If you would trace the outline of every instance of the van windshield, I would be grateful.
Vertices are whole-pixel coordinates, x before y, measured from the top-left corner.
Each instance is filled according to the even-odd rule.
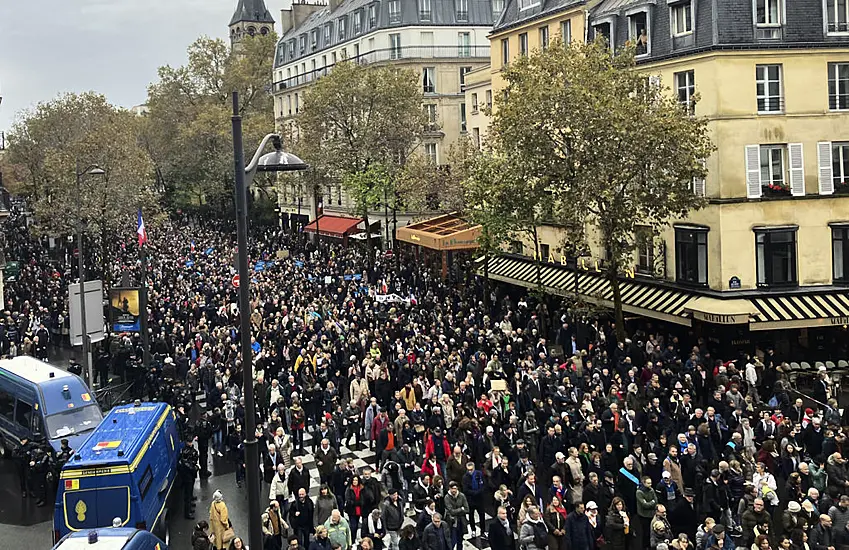
[[[103,416],[99,406],[92,404],[84,407],[72,409],[45,417],[49,439],[55,439],[67,437],[73,435],[78,435],[95,429],[101,421]]]

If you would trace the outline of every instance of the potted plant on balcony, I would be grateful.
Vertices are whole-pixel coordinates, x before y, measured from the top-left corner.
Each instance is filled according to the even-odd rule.
[[[764,186],[764,196],[787,196],[791,195],[791,191],[789,185],[783,182],[779,183],[774,183],[770,182]]]

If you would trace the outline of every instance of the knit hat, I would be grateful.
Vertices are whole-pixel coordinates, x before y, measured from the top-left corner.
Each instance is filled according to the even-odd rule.
[[[787,508],[789,512],[793,513],[797,513],[801,511],[801,506],[798,502],[794,501],[790,501],[788,504]]]

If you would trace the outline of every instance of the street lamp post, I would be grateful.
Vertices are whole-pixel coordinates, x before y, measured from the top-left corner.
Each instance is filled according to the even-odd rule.
[[[250,275],[248,267],[247,210],[247,190],[257,171],[266,172],[295,171],[307,170],[308,166],[296,156],[282,151],[282,142],[280,136],[275,134],[266,135],[248,166],[246,167],[243,147],[242,122],[239,112],[238,93],[234,91],[232,95],[233,114],[231,119],[233,136],[235,173],[235,198],[237,218],[237,229],[239,289],[240,344],[243,373],[243,395],[245,399],[245,442],[246,476],[249,507],[249,547],[258,550],[263,547],[263,535],[261,527],[261,520],[258,441],[256,435],[256,406],[254,396],[250,320]],[[276,151],[261,156],[261,152],[271,140]]]
[[[89,336],[87,330],[86,305],[85,294],[85,272],[83,250],[83,230],[81,222],[77,232],[78,266],[78,270],[80,293],[80,310],[81,320],[80,325],[82,338],[81,342],[86,368],[86,374],[89,387],[93,387],[94,379],[93,364],[91,354]],[[92,165],[81,171],[77,162],[76,171],[76,184],[78,195],[80,197],[82,180],[83,176],[88,175],[102,175],[106,172],[96,165]]]

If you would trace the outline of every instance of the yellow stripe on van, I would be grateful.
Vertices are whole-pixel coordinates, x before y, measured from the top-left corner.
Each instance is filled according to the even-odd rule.
[[[138,454],[130,466],[130,471],[134,471],[138,466],[144,457],[157,433],[161,428],[163,426],[168,415],[171,411],[171,407],[169,405],[163,413],[148,438],[145,442]]]
[[[60,474],[60,479],[75,479],[89,477],[94,477],[121,474],[129,474],[131,470],[129,466],[115,466],[113,467],[82,469],[77,469],[63,470]]]

